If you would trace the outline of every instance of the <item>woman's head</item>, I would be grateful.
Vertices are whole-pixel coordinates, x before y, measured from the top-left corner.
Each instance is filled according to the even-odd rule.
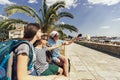
[[[45,34],[41,36],[41,41],[42,45],[46,45],[47,44],[48,36],[49,35]]]
[[[57,41],[59,38],[59,33],[57,31],[53,31],[50,33],[50,37],[54,40]]]
[[[41,37],[41,32],[39,24],[35,23],[30,23],[25,27],[24,32],[24,38],[28,39],[32,39],[31,40],[35,37],[38,39],[42,38]]]
[[[48,38],[48,36],[44,33],[41,37],[41,39],[36,41],[33,45],[34,45],[34,47],[38,46],[39,45],[46,46]]]

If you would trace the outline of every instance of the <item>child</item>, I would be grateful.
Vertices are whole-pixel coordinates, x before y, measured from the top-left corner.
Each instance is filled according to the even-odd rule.
[[[58,45],[53,47],[47,47],[46,44],[47,43],[45,39],[44,41],[45,37],[43,40],[43,36],[42,39],[41,39],[34,44],[35,47],[36,45],[35,50],[36,56],[37,60],[36,58],[35,69],[37,70],[37,74],[40,75],[46,75],[44,76],[49,75],[54,75],[59,74],[57,75],[62,75],[63,71],[63,69],[59,67],[58,66],[53,64],[49,64],[46,60],[46,52],[47,50],[51,50],[59,47],[63,45],[63,44]]]

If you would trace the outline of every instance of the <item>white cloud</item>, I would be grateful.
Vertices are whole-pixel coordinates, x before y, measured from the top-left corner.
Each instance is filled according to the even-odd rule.
[[[38,3],[37,0],[28,0],[28,3]]]
[[[89,0],[87,1],[91,4],[99,4],[108,5],[108,6],[116,4],[120,2],[120,0]]]
[[[13,2],[8,1],[10,0],[0,0],[0,4],[3,5],[7,5],[16,4]]]
[[[92,6],[88,6],[88,8],[94,8]]]
[[[49,6],[53,4],[58,1],[65,1],[65,5],[66,3],[65,7],[69,9],[72,7],[76,8],[75,7],[80,3],[76,3],[79,1],[77,0],[46,0],[48,6]]]
[[[120,21],[120,18],[117,18],[112,20],[113,22],[116,21],[114,22],[119,21]]]
[[[104,29],[109,29],[111,27],[109,26],[102,26],[99,28]]]

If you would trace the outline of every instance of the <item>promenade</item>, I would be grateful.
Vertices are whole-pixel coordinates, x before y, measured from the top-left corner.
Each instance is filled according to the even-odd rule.
[[[70,74],[71,80],[120,80],[120,58],[118,58],[111,56],[107,54],[105,54],[102,52],[97,51],[83,46],[73,43],[72,44],[65,47],[65,54],[71,61],[71,70]]]

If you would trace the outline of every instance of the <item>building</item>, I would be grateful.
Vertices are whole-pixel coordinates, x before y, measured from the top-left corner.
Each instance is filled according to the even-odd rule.
[[[103,41],[110,39],[106,36],[92,36],[91,39],[91,41],[98,42],[105,42]]]
[[[9,39],[16,38],[23,38],[24,32],[24,25],[22,24],[18,24],[14,26],[17,28],[14,30],[10,30],[9,33]]]
[[[14,38],[22,38],[23,36],[24,30],[24,26],[26,25],[20,24],[16,24],[12,26],[15,26],[15,30],[10,30],[9,33],[9,39]],[[1,15],[0,16],[0,21],[8,19],[8,17]]]
[[[86,40],[89,41],[90,41],[91,38],[89,34],[86,35]]]

